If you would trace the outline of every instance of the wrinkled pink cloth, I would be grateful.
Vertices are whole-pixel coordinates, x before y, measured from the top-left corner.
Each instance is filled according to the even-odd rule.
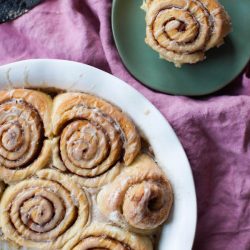
[[[155,92],[146,88],[133,78],[123,66],[114,44],[110,27],[111,0],[48,0],[13,22],[0,25],[0,65],[24,59],[35,58],[53,58],[73,60],[88,64],[104,70],[122,79],[142,93],[160,110],[171,124],[182,142],[191,164],[196,187],[198,204],[198,222],[194,248],[198,250],[250,250],[250,96],[250,80],[245,73],[224,89],[211,96],[199,98],[178,97]]]

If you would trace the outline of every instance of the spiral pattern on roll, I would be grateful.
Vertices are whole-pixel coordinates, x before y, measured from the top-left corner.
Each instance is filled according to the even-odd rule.
[[[86,178],[86,177],[95,178],[105,173],[121,161],[124,153],[124,161],[130,164],[136,156],[140,147],[140,138],[133,123],[119,110],[115,107],[99,98],[85,94],[79,94],[75,95],[71,93],[71,95],[67,94],[60,95],[55,101],[54,118],[53,123],[54,129],[54,133],[59,136],[57,143],[58,148],[57,153],[61,157],[56,157],[55,164],[58,168],[62,169],[63,164],[68,171],[78,176]]]
[[[165,222],[169,215],[173,200],[172,188],[169,182],[152,159],[146,155],[141,155],[129,168],[124,170],[115,180],[114,182],[109,185],[104,187],[98,195],[97,201],[101,211],[106,216],[112,221],[123,226],[126,226],[130,229],[136,232],[143,233],[151,232],[164,222]]]
[[[74,246],[73,250],[81,249],[82,250],[96,249],[115,250],[113,249],[120,250],[133,250],[124,244],[115,239],[114,239],[101,235],[97,237],[95,236],[90,236],[85,238],[75,246]]]
[[[205,51],[213,47],[221,45],[225,36],[230,32],[230,20],[228,15],[222,6],[215,0],[156,0],[154,1],[148,1],[146,9],[147,12],[146,17],[147,28],[146,29],[146,43],[159,53],[161,57],[162,57],[169,61],[176,63],[176,65],[186,63],[195,63],[204,59],[205,57]]]
[[[0,164],[5,167],[10,169],[17,168],[21,168],[27,165],[33,161],[34,157],[39,154],[44,133],[42,123],[38,113],[28,104],[21,100],[11,100],[4,103],[0,104]]]
[[[70,171],[79,175],[92,177],[102,173],[119,160],[122,148],[122,144],[120,136],[117,130],[116,130],[111,122],[100,114],[87,110],[82,110],[85,120],[76,120],[66,126],[63,130],[60,139],[60,150],[62,159],[65,165]]]
[[[46,137],[49,136],[50,131],[49,126],[45,127],[44,122],[50,121],[50,110],[52,103],[51,97],[36,91],[20,89],[10,91],[1,91],[0,94],[0,175],[3,180],[7,182],[12,182],[24,179],[26,177],[31,175],[40,169],[44,167],[49,160],[50,156],[50,144]]]
[[[74,239],[68,244],[65,246],[64,250],[72,249],[73,250],[86,250],[94,249],[117,250],[153,250],[152,242],[147,238],[139,236],[116,227],[105,224],[95,223],[86,229],[85,229],[81,236]]]
[[[0,214],[2,230],[6,237],[23,246],[39,248],[60,248],[78,232],[79,228],[83,228],[86,224],[89,216],[89,207],[87,198],[83,190],[80,188],[67,177],[54,170],[40,170],[37,174],[37,178],[22,181],[17,184],[8,187],[4,193],[0,204],[2,213]]]

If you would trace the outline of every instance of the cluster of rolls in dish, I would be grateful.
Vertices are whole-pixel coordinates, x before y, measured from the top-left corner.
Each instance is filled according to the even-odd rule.
[[[38,249],[69,249],[149,250],[153,249],[154,241],[152,237],[169,216],[173,201],[173,195],[171,186],[167,178],[151,156],[142,149],[141,137],[131,119],[117,107],[95,96],[84,93],[66,93],[60,94],[53,98],[45,93],[39,91],[24,89],[14,89],[9,91],[0,91],[0,176],[1,180],[0,223],[3,239],[27,247]]]
[[[224,38],[229,34],[231,27],[230,17],[221,4],[216,0],[145,0],[142,7],[146,12],[146,37],[145,42],[156,51],[159,53],[161,58],[174,63],[178,67],[186,63],[191,64],[196,63],[205,59],[205,52],[214,47],[218,47],[224,43]]]

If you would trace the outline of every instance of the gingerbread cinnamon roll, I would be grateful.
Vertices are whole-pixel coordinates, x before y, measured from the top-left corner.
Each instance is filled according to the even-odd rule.
[[[51,121],[52,99],[47,95],[37,91],[22,89],[16,89],[9,91],[0,91],[0,178],[8,183],[18,181],[34,174],[38,170],[44,167],[50,159],[51,151],[50,142],[45,138],[51,136]]]
[[[36,177],[22,181],[17,184],[9,186],[4,193],[0,203],[1,212],[0,217],[1,226],[5,239],[11,240],[19,245],[39,249],[62,249],[65,243],[79,234],[79,229],[84,229],[89,217],[89,203],[84,191],[68,177],[55,170],[44,170],[37,171]]]
[[[139,156],[133,164],[122,171],[122,172],[114,181],[103,188],[97,196],[97,201],[100,211],[113,222],[138,233],[151,233],[167,220],[173,203],[173,195],[171,185],[163,173],[153,160],[148,156],[144,154]]]
[[[64,247],[64,250],[86,250],[95,249],[116,250],[153,250],[152,242],[148,238],[140,236],[134,234],[114,226],[107,225],[105,224],[95,223],[86,229],[85,229],[80,237],[76,237]]]
[[[177,66],[187,63],[191,64],[196,63],[205,59],[205,52],[209,49],[220,46],[224,42],[224,38],[227,36],[231,29],[230,18],[223,6],[220,5],[217,0],[147,0],[143,6],[146,12],[146,43],[161,55],[160,57],[172,62]]]
[[[140,150],[140,137],[135,126],[132,122],[121,110],[107,102],[97,97],[88,94],[80,93],[66,93],[55,97],[52,122],[53,124],[53,134],[58,137],[54,141],[54,148],[53,155],[54,165],[61,170],[72,174],[87,187],[96,187],[108,182],[120,172],[122,158],[127,165],[131,164]]]

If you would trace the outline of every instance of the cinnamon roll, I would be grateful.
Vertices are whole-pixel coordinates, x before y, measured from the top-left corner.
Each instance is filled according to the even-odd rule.
[[[54,141],[53,159],[55,167],[63,171],[73,174],[78,181],[89,187],[95,187],[100,186],[112,180],[120,171],[122,158],[126,165],[131,164],[139,152],[141,146],[140,137],[133,122],[118,108],[99,98],[88,94],[80,93],[66,93],[57,96],[54,101],[52,124],[53,124],[53,132],[56,137]]]
[[[37,172],[35,178],[24,180],[14,185],[9,186],[4,193],[0,203],[0,218],[1,226],[4,236],[7,240],[11,240],[19,245],[39,249],[62,249],[64,244],[79,234],[79,230],[83,230],[88,221],[89,215],[89,204],[85,192],[75,183],[68,177],[55,170],[44,169]]]
[[[231,29],[230,18],[223,6],[221,6],[217,0],[148,0],[144,3],[143,8],[146,12],[146,37],[145,42],[156,51],[160,54],[160,57],[174,63],[177,66],[187,63],[191,64],[196,63],[205,59],[205,52],[211,48],[220,46],[224,42],[224,38],[228,35]]]
[[[156,163],[148,156],[144,154],[139,156],[131,166],[124,169],[120,175],[111,183],[104,187],[97,196],[97,201],[100,211],[113,222],[132,231],[139,233],[150,233],[166,221],[169,215],[173,201],[173,195],[171,185]]]
[[[0,91],[0,178],[8,183],[18,181],[34,174],[38,170],[44,167],[50,159],[51,151],[50,141],[45,138],[51,136],[51,121],[52,99],[47,95],[37,91],[22,89],[15,89],[10,91]]]
[[[172,188],[165,175],[151,157],[147,155],[149,145],[142,140],[135,125],[125,113],[115,106],[95,96],[83,93],[66,93],[57,95],[54,100],[46,94],[38,91],[21,89],[17,89],[10,91],[0,91],[0,226],[1,230],[0,239],[19,246],[37,249],[59,249],[70,250],[74,249],[153,250],[152,236],[156,231],[168,218],[173,202]]]
[[[153,250],[152,242],[148,238],[136,235],[128,232],[117,227],[112,226],[98,223],[94,223],[84,231],[80,237],[76,237],[64,247],[64,250],[70,250],[68,249],[77,250],[102,249],[109,250]]]

